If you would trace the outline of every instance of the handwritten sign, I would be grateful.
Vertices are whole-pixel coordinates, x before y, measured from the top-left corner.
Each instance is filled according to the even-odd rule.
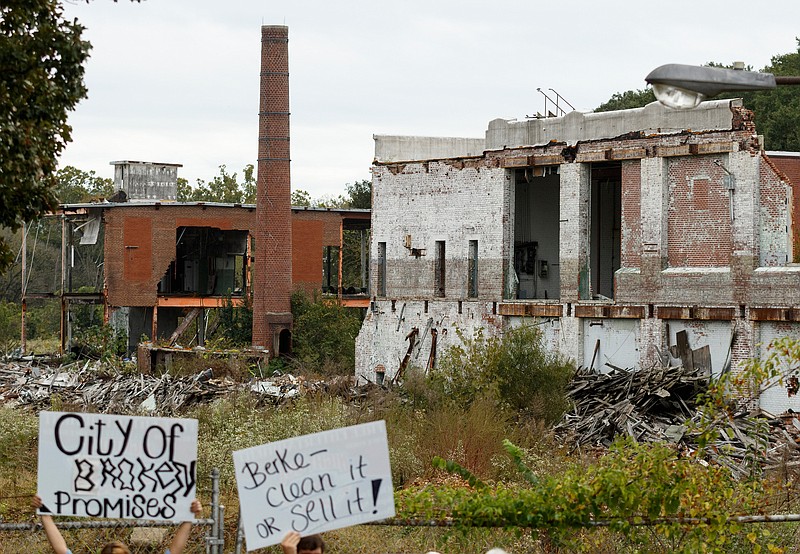
[[[77,516],[184,521],[194,519],[190,506],[196,495],[197,421],[192,419],[156,418],[84,413],[40,412],[38,471],[38,493],[44,502],[40,513]]]
[[[242,519],[248,551],[280,543],[287,532],[291,530],[307,535],[395,516],[393,490],[385,423],[378,421],[294,438],[233,452]]]

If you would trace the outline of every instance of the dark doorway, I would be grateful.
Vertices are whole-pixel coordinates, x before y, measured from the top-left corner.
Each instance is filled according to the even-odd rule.
[[[514,251],[513,267],[517,283],[516,299],[558,299],[560,295],[559,249],[560,183],[559,166],[543,166],[515,170],[515,196]]]
[[[591,193],[590,252],[591,286],[592,294],[595,299],[614,298],[614,275],[621,265],[621,163],[591,164]]]

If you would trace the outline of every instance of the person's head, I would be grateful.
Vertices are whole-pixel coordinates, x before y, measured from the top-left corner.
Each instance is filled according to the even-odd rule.
[[[105,545],[100,554],[131,554],[129,548],[123,543],[118,541],[114,541]]]
[[[297,546],[297,554],[324,554],[325,550],[325,544],[320,534],[315,534],[302,537]]]

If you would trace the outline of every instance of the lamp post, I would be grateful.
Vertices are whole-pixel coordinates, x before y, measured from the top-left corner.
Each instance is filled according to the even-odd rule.
[[[690,109],[696,107],[700,102],[723,92],[753,91],[774,89],[778,85],[800,85],[800,76],[776,76],[772,74],[740,70],[677,64],[665,64],[650,72],[644,80],[653,86],[655,97],[667,107],[678,109]]]

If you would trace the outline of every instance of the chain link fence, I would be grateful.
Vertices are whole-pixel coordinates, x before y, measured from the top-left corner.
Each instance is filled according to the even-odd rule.
[[[169,546],[175,530],[179,524],[170,522],[129,520],[92,520],[83,518],[70,520],[55,518],[55,522],[70,549],[76,554],[84,552],[97,552],[104,544],[115,540],[124,542],[133,554],[163,554]],[[219,501],[219,469],[211,471],[211,491],[210,518],[193,520],[193,527],[185,553],[190,554],[222,554],[224,547],[224,508]],[[36,521],[24,523],[0,522],[0,553],[26,553],[31,554],[52,552],[37,515]],[[210,510],[204,506],[204,513]]]

